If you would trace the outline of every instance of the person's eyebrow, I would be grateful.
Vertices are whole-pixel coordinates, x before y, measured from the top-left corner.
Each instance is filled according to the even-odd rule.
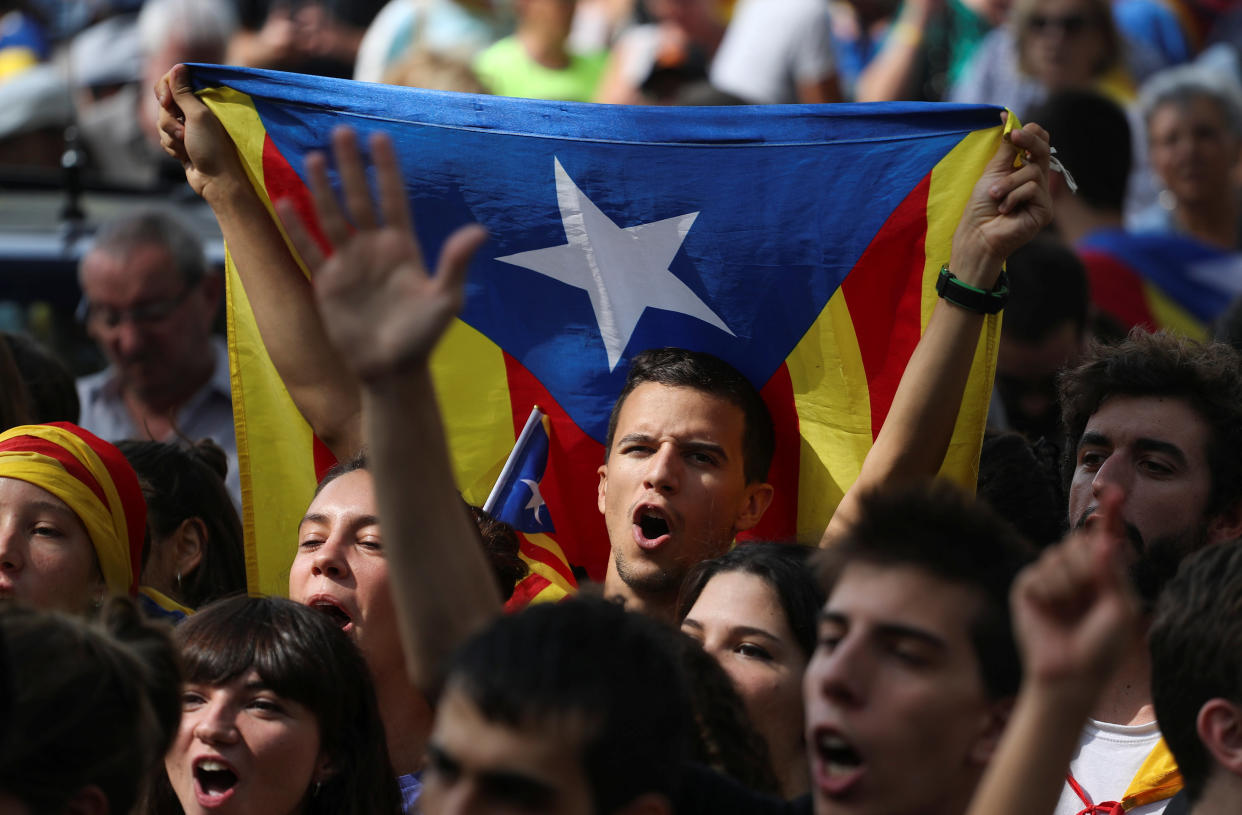
[[[948,646],[945,640],[938,636],[924,629],[900,623],[888,622],[883,622],[874,626],[875,630],[881,637],[889,639],[911,639],[926,643],[931,646],[942,649]],[[848,627],[849,623],[848,618],[840,613],[822,609],[819,615],[819,622],[834,624]]]
[[[1079,449],[1087,445],[1098,446],[1110,446],[1111,444],[1109,437],[1095,430],[1085,430],[1080,439],[1078,446]]]
[[[37,500],[29,503],[28,506],[32,509],[43,512],[49,512],[65,517],[72,516],[76,517],[76,513],[67,507],[63,505],[43,500]]]
[[[373,525],[379,525],[380,521],[377,515],[369,514],[365,515],[360,515],[348,520],[350,528],[360,528]],[[320,513],[308,513],[299,521],[299,526],[306,523],[328,524],[332,520],[327,516]]]
[[[1174,444],[1163,440],[1144,437],[1135,440],[1135,447],[1142,452],[1159,453],[1170,457],[1180,466],[1186,466],[1186,457],[1181,448]]]
[[[688,440],[678,442],[678,447],[684,452],[704,452],[712,454],[724,460],[728,460],[728,454],[722,446],[713,442],[698,440]],[[655,444],[655,439],[649,434],[636,432],[628,434],[619,438],[616,443],[618,447],[629,443],[646,444]]]
[[[479,784],[486,796],[494,801],[518,805],[524,808],[535,809],[547,809],[556,799],[556,788],[542,781],[517,772],[501,770],[491,770],[479,772]]]
[[[742,626],[730,626],[728,630],[730,635],[734,637],[750,637],[757,636],[769,639],[775,641],[780,641],[777,636],[766,630],[758,627],[740,625]],[[688,616],[682,621],[682,625],[693,628],[701,631],[704,627],[700,622]]]

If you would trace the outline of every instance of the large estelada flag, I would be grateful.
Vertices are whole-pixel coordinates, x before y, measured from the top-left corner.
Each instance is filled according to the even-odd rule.
[[[1092,301],[1100,309],[1119,321],[1126,327],[1139,326],[1149,330],[1165,329],[1198,340],[1207,339],[1211,324],[1242,291],[1242,254],[1223,250],[1182,235],[1133,233],[1120,229],[1102,229],[1089,234],[1075,247],[1088,270]]]
[[[596,485],[609,411],[635,352],[670,345],[709,351],[731,362],[760,388],[779,429],[771,478],[777,496],[754,536],[817,540],[879,431],[903,370],[935,303],[934,283],[973,183],[1000,142],[998,107],[909,104],[714,108],[615,107],[453,94],[217,66],[193,66],[194,86],[231,133],[259,195],[269,200],[290,195],[310,211],[301,168],[307,151],[326,149],[334,126],[389,133],[399,153],[421,244],[432,258],[453,228],[480,221],[492,235],[471,266],[465,306],[432,360],[459,487],[469,502],[483,503],[534,404],[547,413],[550,444],[541,490],[567,561],[601,578],[609,553],[604,526],[596,508]],[[236,276],[228,290],[234,393],[252,590],[283,592],[294,538],[314,481],[313,443],[268,362]],[[992,377],[999,319],[989,317],[943,472],[973,488]]]

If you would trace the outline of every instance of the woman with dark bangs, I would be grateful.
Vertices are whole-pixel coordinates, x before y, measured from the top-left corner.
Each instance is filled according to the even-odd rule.
[[[816,643],[818,614],[826,598],[806,560],[816,550],[795,544],[751,543],[740,545],[724,555],[698,564],[688,573],[679,597],[677,615],[683,632],[701,643],[705,651],[716,659],[732,680],[754,727],[765,742],[782,798],[793,799],[810,791],[803,733],[802,677]]]
[[[165,759],[165,774],[157,784],[150,812],[154,815],[189,815],[225,811],[242,815],[287,815],[400,813],[398,791],[391,772],[383,728],[367,666],[357,648],[326,616],[285,599],[238,597],[214,603],[182,623],[175,633],[184,671],[181,726]]]

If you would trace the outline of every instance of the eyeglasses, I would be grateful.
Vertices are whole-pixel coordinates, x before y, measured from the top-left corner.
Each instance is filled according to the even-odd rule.
[[[84,294],[75,311],[75,317],[79,322],[112,329],[127,321],[137,326],[149,326],[168,318],[189,296],[197,285],[197,281],[187,284],[177,296],[167,299],[151,301],[128,308],[120,309],[91,302]]]
[[[1049,16],[1036,14],[1027,19],[1030,30],[1034,33],[1040,34],[1055,28],[1064,33],[1067,37],[1079,34],[1095,24],[1095,18],[1080,13],[1061,16]]]

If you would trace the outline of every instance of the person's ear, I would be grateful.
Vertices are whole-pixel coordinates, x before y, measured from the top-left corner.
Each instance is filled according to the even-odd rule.
[[[68,801],[63,811],[67,815],[110,815],[110,803],[100,787],[92,784],[81,789]]]
[[[614,811],[613,815],[673,815],[674,810],[671,803],[667,797],[659,793],[649,792],[640,795],[628,803]]]
[[[175,543],[176,574],[180,577],[187,576],[200,566],[204,558],[207,545],[207,531],[204,521],[196,516],[183,520],[174,533]]]
[[[1236,776],[1242,777],[1242,711],[1236,703],[1220,698],[1209,699],[1201,708],[1196,719],[1196,727],[1199,739],[1215,762]]]
[[[1014,702],[1014,698],[1006,698],[989,704],[982,715],[978,734],[970,750],[969,759],[975,765],[982,767],[988,763],[998,746],[1012,712]]]
[[[1213,519],[1209,527],[1209,535],[1208,539],[1210,543],[1223,543],[1242,536],[1242,500],[1239,500],[1219,514]]]
[[[747,486],[744,500],[734,524],[735,531],[744,531],[757,525],[774,498],[774,489],[772,485],[767,483],[755,483]]]
[[[598,468],[597,473],[599,477],[599,481],[597,487],[597,507],[602,516],[605,512],[606,483],[607,479],[607,464],[603,464]]]

